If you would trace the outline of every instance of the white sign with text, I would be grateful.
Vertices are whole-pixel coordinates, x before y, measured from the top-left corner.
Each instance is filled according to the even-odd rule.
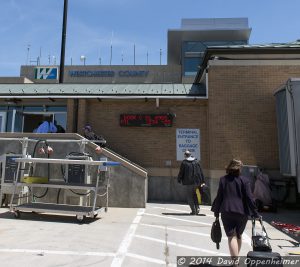
[[[176,129],[176,145],[177,157],[177,161],[182,161],[184,158],[184,151],[189,150],[194,157],[198,160],[200,161],[200,129],[185,129],[179,128],[181,129]]]

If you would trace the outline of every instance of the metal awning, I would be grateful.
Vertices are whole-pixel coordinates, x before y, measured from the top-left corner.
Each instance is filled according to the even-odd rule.
[[[185,98],[190,97],[195,98],[206,98],[206,91],[205,86],[201,84],[197,85],[191,84],[0,84],[0,98],[69,98],[143,98],[170,98]]]

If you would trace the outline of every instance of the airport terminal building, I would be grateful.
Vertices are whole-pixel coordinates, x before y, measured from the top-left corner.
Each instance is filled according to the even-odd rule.
[[[107,140],[108,148],[146,169],[148,173],[148,200],[171,201],[180,200],[179,187],[176,179],[184,151],[189,148],[200,161],[211,189],[212,197],[218,182],[218,178],[224,174],[224,167],[231,158],[240,158],[246,165],[257,165],[267,169],[273,176],[279,175],[279,158],[274,91],[290,78],[300,76],[300,42],[264,45],[248,45],[251,30],[246,19],[183,19],[181,29],[168,30],[168,65],[121,65],[109,66],[99,65],[65,66],[63,84],[58,83],[58,66],[21,66],[20,78],[0,78],[0,126],[2,132],[32,132],[44,115],[50,116],[68,132],[77,132],[82,135],[84,124],[90,124],[96,133],[103,135]]]

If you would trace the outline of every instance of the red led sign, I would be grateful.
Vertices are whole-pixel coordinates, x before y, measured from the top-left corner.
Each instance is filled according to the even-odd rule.
[[[126,126],[131,127],[129,126],[138,127],[171,127],[173,118],[172,114],[166,113],[168,114],[121,114],[120,117],[120,126]]]

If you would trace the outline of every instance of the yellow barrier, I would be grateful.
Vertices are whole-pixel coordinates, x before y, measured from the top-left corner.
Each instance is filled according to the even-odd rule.
[[[47,177],[31,176],[25,176],[27,177],[22,177],[21,180],[21,182],[26,183],[48,183],[48,179]]]

